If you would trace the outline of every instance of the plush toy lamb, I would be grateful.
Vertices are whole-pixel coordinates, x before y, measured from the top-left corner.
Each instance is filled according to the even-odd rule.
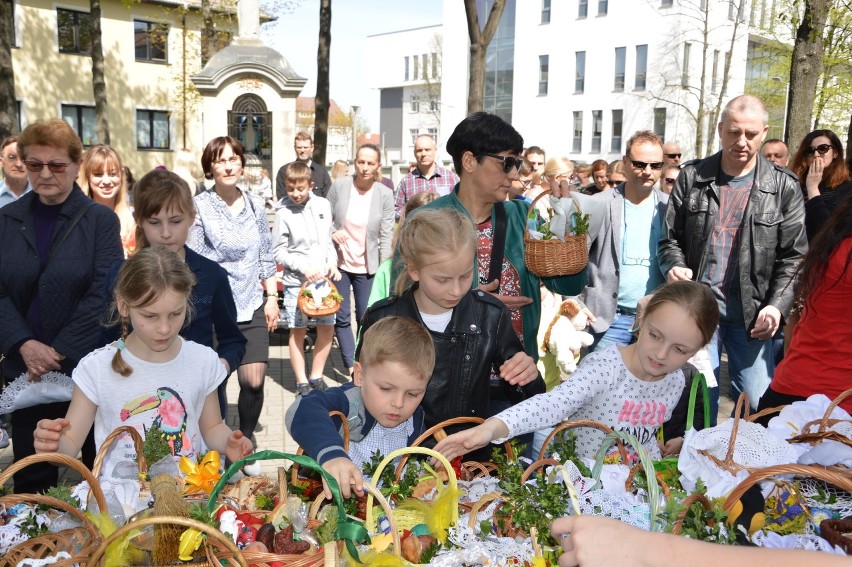
[[[545,334],[542,346],[543,351],[553,353],[560,368],[563,372],[569,374],[574,372],[577,367],[576,362],[582,346],[590,346],[593,341],[592,335],[584,330],[589,319],[576,300],[568,299],[563,301],[557,313],[551,322]]]

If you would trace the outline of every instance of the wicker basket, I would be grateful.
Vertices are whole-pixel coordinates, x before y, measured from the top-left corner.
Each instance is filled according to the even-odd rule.
[[[588,235],[565,235],[564,240],[557,238],[546,240],[539,240],[529,237],[529,227],[527,223],[524,232],[524,241],[525,249],[524,256],[527,269],[538,277],[549,277],[571,275],[577,274],[585,268],[588,263]],[[529,210],[533,211],[539,199],[550,194],[550,189],[539,194],[530,205]]]
[[[93,463],[92,472],[96,478],[100,478],[103,466],[109,451],[114,442],[126,434],[130,436],[133,442],[137,457],[137,461],[140,481],[144,484],[147,479],[147,463],[143,454],[142,447],[144,441],[139,433],[134,427],[128,426],[120,426],[114,430],[103,440]]]
[[[836,520],[823,520],[820,524],[820,533],[821,537],[833,545],[841,547],[847,555],[852,555],[852,538],[849,537],[852,532],[852,517]]]
[[[310,282],[305,281],[302,285],[299,291],[297,302],[299,310],[306,316],[313,318],[326,317],[335,314],[341,308],[341,302],[335,302],[334,306],[324,307],[316,307],[312,297],[308,297],[305,293],[306,289]],[[331,288],[331,294],[339,294],[338,290],[329,278],[325,277],[324,279]]]
[[[847,438],[838,432],[827,429],[840,420],[835,420],[830,417],[834,409],[843,401],[852,396],[852,388],[839,394],[830,404],[826,409],[822,419],[809,422],[803,425],[801,429],[802,433],[788,440],[791,443],[808,443],[812,445],[816,445],[824,440],[833,440],[848,446],[852,446],[852,439]],[[817,426],[816,430],[812,431],[813,426]]]
[[[55,556],[60,551],[68,552],[72,558],[58,561],[52,564],[57,567],[71,567],[75,565],[86,565],[88,558],[101,542],[101,533],[91,520],[80,511],[69,504],[55,498],[43,495],[13,494],[0,498],[0,506],[10,506],[18,504],[45,505],[71,515],[82,523],[82,527],[43,534],[19,544],[7,552],[0,561],[0,565],[16,565],[23,559],[44,559]],[[69,467],[79,472],[91,487],[91,493],[100,510],[106,510],[106,502],[102,491],[94,476],[80,461],[59,453],[44,453],[27,457],[11,465],[0,474],[0,485],[4,484],[17,472],[32,464],[48,462]]]
[[[137,520],[124,525],[102,541],[91,556],[88,567],[99,567],[103,562],[103,557],[109,545],[133,531],[142,527],[166,524],[171,525],[178,525],[197,530],[206,534],[208,538],[206,550],[207,560],[201,563],[195,562],[188,564],[194,567],[205,565],[212,567],[220,567],[224,565],[238,565],[242,567],[248,567],[248,562],[230,538],[215,528],[193,519],[173,516],[154,516]],[[227,556],[228,561],[223,563]]]

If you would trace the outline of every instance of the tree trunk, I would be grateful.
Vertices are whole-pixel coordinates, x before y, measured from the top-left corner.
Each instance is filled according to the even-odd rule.
[[[480,28],[476,4],[476,0],[464,0],[470,43],[469,85],[468,100],[468,114],[481,111],[484,106],[485,61],[488,47],[498,27],[505,5],[505,0],[493,0],[493,4],[486,23],[483,29]]]
[[[823,37],[825,25],[832,2],[828,0],[806,0],[803,19],[797,30],[792,54],[787,111],[788,120],[785,141],[792,154],[796,151],[800,142],[810,130],[818,80],[822,67],[822,59],[824,51]]]
[[[320,22],[318,40],[317,65],[317,84],[315,100],[314,149],[313,160],[325,165],[329,114],[329,95],[330,81],[329,77],[331,32],[331,0],[320,0]]]
[[[203,68],[215,52],[216,35],[215,28],[210,0],[201,0],[201,9],[203,24],[201,31],[201,62]]]
[[[700,81],[698,101],[698,107],[696,115],[696,132],[694,148],[694,156],[698,157],[702,157],[705,143],[704,139],[705,133],[704,126],[707,113],[706,103],[707,77],[707,54],[709,50],[709,3],[705,3],[703,13],[702,45],[701,66]],[[711,127],[708,123],[708,137],[712,137]]]
[[[108,104],[105,79],[105,66],[102,41],[101,24],[101,7],[100,0],[90,0],[91,41],[92,77],[97,126],[98,142],[102,144],[110,144],[110,134],[107,114],[108,110]]]
[[[722,106],[726,96],[734,50],[739,30],[740,16],[741,12],[744,8],[744,1],[740,0],[738,8],[737,16],[734,22],[729,44],[729,50],[725,55],[719,93],[716,102],[709,115],[708,134],[706,141],[706,149],[703,157],[711,155],[713,151],[716,129],[721,113]]]
[[[13,0],[0,0],[0,140],[17,132],[18,128],[17,103],[15,93],[14,75],[12,61],[12,46],[10,41],[14,27],[13,14]]]

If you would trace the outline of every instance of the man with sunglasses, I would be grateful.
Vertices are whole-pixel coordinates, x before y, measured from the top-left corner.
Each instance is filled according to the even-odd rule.
[[[680,172],[679,166],[667,166],[663,168],[663,173],[660,180],[659,189],[668,195],[670,195],[674,187],[674,185]]]
[[[664,231],[664,220],[668,195],[654,188],[663,169],[663,145],[659,137],[651,131],[644,130],[636,133],[627,142],[626,153],[622,159],[626,180],[611,190],[600,193],[594,197],[607,203],[600,229],[594,237],[589,253],[589,282],[586,289],[585,304],[595,317],[591,324],[591,331],[595,340],[589,350],[601,350],[613,344],[627,345],[635,340],[631,330],[634,326],[637,302],[665,282],[657,261],[657,244]]]
[[[752,409],[756,407],[774,372],[773,337],[781,327],[794,299],[793,277],[807,246],[804,223],[804,205],[798,181],[791,172],[767,161],[758,151],[768,129],[768,115],[763,102],[755,96],[741,95],[728,102],[722,113],[718,128],[722,150],[706,159],[687,162],[682,168],[670,198],[666,214],[666,233],[659,246],[659,265],[669,281],[692,279],[709,285],[717,298],[721,315],[720,324],[708,348],[717,379],[721,346],[725,345],[732,385],[731,395],[735,400],[743,390],[748,393]],[[711,416],[715,416],[718,408],[718,388],[713,388]]]
[[[663,161],[665,167],[674,166],[679,166],[681,162],[682,152],[681,148],[677,142],[668,142],[663,145]]]

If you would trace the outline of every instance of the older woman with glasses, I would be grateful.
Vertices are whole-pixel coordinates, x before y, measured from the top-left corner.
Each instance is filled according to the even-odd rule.
[[[87,198],[75,181],[81,164],[82,145],[76,134],[64,120],[32,122],[20,135],[18,145],[33,190],[0,210],[0,343],[4,357],[3,377],[9,381],[23,374],[31,381],[39,381],[43,375],[53,371],[70,376],[79,361],[96,348],[99,338],[99,319],[103,314],[106,302],[103,291],[104,279],[109,267],[123,258],[118,219],[110,209]],[[11,413],[12,435],[15,461],[34,454],[33,433],[39,420],[65,417],[68,401],[21,408]],[[15,493],[40,492],[57,483],[57,469],[51,464],[31,466],[14,477]],[[83,448],[84,461],[91,467],[94,456],[94,444],[91,435]]]
[[[201,255],[219,264],[226,270],[236,306],[238,324],[247,341],[245,354],[237,370],[240,392],[238,401],[239,427],[245,436],[251,438],[259,420],[264,400],[264,383],[269,354],[269,332],[276,330],[279,313],[275,262],[272,254],[271,233],[263,198],[237,187],[245,166],[244,147],[235,139],[226,136],[215,138],[208,143],[202,154],[201,161],[205,177],[214,181],[213,187],[195,197],[197,214],[186,245]],[[220,387],[220,397],[225,387],[224,381]]]
[[[839,138],[832,130],[820,129],[806,135],[794,157],[791,169],[799,178],[805,200],[805,224],[809,242],[826,223],[844,196],[852,192],[852,183],[849,170],[844,159],[844,150]]]

